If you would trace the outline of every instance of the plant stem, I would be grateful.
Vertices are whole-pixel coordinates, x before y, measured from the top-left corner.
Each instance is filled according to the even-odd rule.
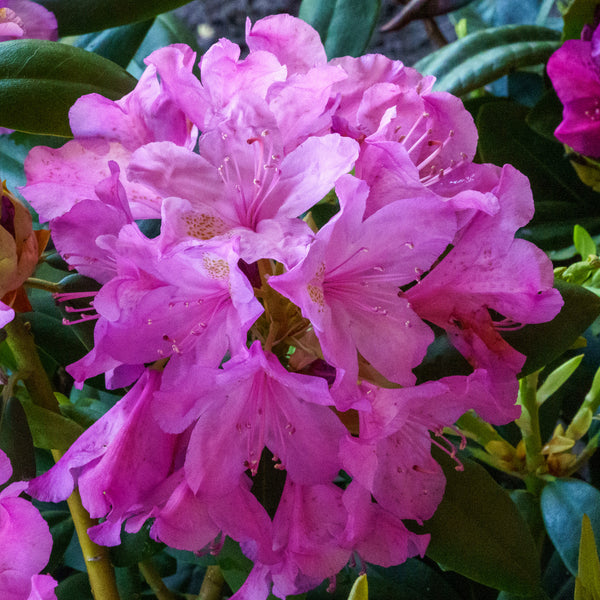
[[[151,558],[137,564],[144,578],[156,596],[157,600],[178,600],[178,596],[167,588],[157,570]]]
[[[16,361],[19,375],[28,391],[32,402],[39,406],[60,414],[59,407],[50,382],[42,365],[29,327],[17,315],[14,320],[5,327],[7,341]],[[96,600],[120,600],[114,572],[107,548],[99,546],[91,541],[87,533],[88,528],[96,524],[90,517],[82,504],[79,492],[75,490],[67,501],[83,553],[93,595]],[[55,461],[59,460],[63,453],[58,450],[51,450]]]
[[[218,565],[212,565],[207,567],[207,570],[198,596],[198,600],[220,600],[222,596],[222,590],[224,582],[224,578],[220,568]]]
[[[537,402],[537,391],[538,373],[536,372],[521,379],[519,383],[519,397],[518,402],[522,408],[522,415],[515,421],[521,431],[526,451],[526,466],[529,474],[526,478],[526,483],[528,490],[536,495],[540,493],[543,481],[538,478],[538,469],[544,465],[544,459],[542,453],[542,444],[539,420],[539,408]]]
[[[88,528],[96,524],[85,509],[82,504],[78,490],[74,490],[67,502],[75,527],[83,555],[94,600],[120,600],[113,566],[110,560],[109,550],[105,547],[95,544],[89,537],[87,532]],[[51,451],[56,461],[62,454],[58,451]]]
[[[50,383],[39,358],[31,331],[17,314],[14,320],[4,327],[7,334],[7,343],[13,354],[18,366],[19,375],[26,387],[34,404],[58,413],[59,407]]]
[[[58,283],[56,283],[37,278],[31,277],[24,282],[26,286],[47,291],[53,293],[59,293],[63,291],[63,287]]]

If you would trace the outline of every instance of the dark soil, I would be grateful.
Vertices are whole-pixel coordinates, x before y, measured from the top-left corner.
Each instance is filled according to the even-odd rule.
[[[246,16],[253,22],[267,15],[286,12],[293,15],[298,15],[300,0],[196,0],[177,10],[177,15],[186,20],[196,31],[200,47],[205,49],[222,37],[226,37],[243,47]],[[367,52],[379,52],[393,59],[400,60],[407,65],[411,65],[437,47],[429,40],[423,23],[415,21],[398,31],[383,34],[377,30],[374,34]],[[383,0],[378,28],[399,11],[399,5],[391,0]],[[455,39],[453,28],[446,17],[439,17],[435,20],[447,39]]]

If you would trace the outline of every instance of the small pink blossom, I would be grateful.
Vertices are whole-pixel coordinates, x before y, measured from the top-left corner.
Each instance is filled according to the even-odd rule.
[[[58,583],[49,575],[38,575],[48,562],[52,548],[52,537],[47,523],[32,504],[19,496],[28,485],[24,482],[15,482],[0,491],[0,595],[5,600],[56,600],[54,589]],[[4,483],[10,478],[12,471],[10,461],[4,452],[0,450],[0,482]]]
[[[27,0],[0,0],[0,42],[19,39],[34,38],[56,41],[58,37],[58,31],[56,19],[53,14],[40,4]]]

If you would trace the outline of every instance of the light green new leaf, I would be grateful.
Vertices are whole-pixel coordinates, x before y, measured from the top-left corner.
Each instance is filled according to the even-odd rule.
[[[122,68],[114,63],[95,54],[69,45],[43,40],[26,39],[3,42],[0,47],[0,126],[32,133],[72,137],[68,119],[68,111],[75,101],[84,94],[97,93],[112,99],[120,98],[134,88],[136,80]]]
[[[348,55],[357,57],[363,53],[370,40],[379,15],[380,7],[380,0],[302,0],[298,16],[314,27],[319,33],[329,59],[336,57]]]
[[[146,20],[164,12],[171,10],[188,3],[188,0],[119,0],[36,0],[54,13],[58,22],[59,36],[65,36],[76,35],[98,31],[122,25]]]
[[[72,444],[84,431],[82,427],[73,421],[61,415],[34,404],[31,401],[22,399],[21,401],[26,414],[28,423],[31,431],[34,445],[39,448],[48,449],[67,450]]]
[[[582,520],[581,538],[579,550],[578,567],[578,574],[576,579],[574,600],[600,600],[600,560],[598,555],[593,531],[589,517],[585,513]]]
[[[580,354],[572,358],[561,365],[549,374],[537,391],[537,403],[539,407],[566,382],[580,365],[584,355]]]
[[[438,78],[433,89],[451,92],[457,96],[482,87],[519,68],[545,63],[549,57],[560,45],[558,33],[551,29],[529,25],[509,25],[476,32],[466,36],[438,50],[415,64],[415,68],[424,74],[433,75]]]
[[[367,578],[365,573],[357,578],[353,585],[347,600],[368,600],[368,587]]]
[[[596,255],[597,253],[596,244],[588,232],[584,228],[577,224],[574,228],[574,244],[576,249],[581,256],[583,260],[587,259],[589,255]]]

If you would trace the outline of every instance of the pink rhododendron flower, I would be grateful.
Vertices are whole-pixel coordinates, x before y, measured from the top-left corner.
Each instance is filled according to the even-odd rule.
[[[54,589],[58,583],[49,575],[38,574],[47,564],[52,548],[52,537],[47,523],[32,504],[19,496],[27,486],[27,482],[15,482],[0,491],[0,595],[5,600],[56,600]],[[10,478],[12,471],[10,461],[4,452],[0,450],[0,482],[4,483]]]
[[[594,27],[585,27],[582,33],[582,40],[568,40],[550,57],[547,67],[548,74],[559,98],[563,105],[563,120],[554,133],[561,142],[570,146],[578,153],[595,158],[600,158],[600,72],[600,31],[597,20]]]
[[[77,485],[91,515],[105,519],[90,532],[101,544],[118,544],[121,527],[133,532],[152,518],[151,535],[175,548],[217,551],[225,535],[237,541],[255,566],[234,598],[256,600],[305,592],[336,573],[351,559],[390,566],[425,552],[429,538],[408,532],[402,520],[424,521],[432,516],[444,494],[445,476],[430,451],[434,444],[456,455],[442,431],[469,409],[498,424],[516,418],[516,377],[525,359],[502,339],[502,330],[551,319],[561,307],[547,258],[531,244],[514,238],[516,231],[532,217],[533,203],[526,179],[512,168],[472,164],[478,137],[472,119],[456,97],[432,91],[433,79],[378,55],[327,62],[318,34],[302,20],[278,14],[247,26],[248,56],[229,40],[220,40],[201,59],[199,80],[192,71],[195,54],[180,44],[157,51],[147,59],[147,69],[133,92],[115,103],[96,95],[81,98],[69,114],[75,139],[59,149],[35,148],[27,159],[24,195],[50,224],[58,248],[70,265],[99,283],[80,319],[96,319],[93,350],[68,368],[78,383],[105,371],[108,385],[134,385],[124,398],[81,436],[56,466],[30,484],[29,492],[45,500],[62,499]],[[414,371],[441,330],[470,363],[472,373],[418,384]],[[340,209],[325,225],[318,218],[322,200]],[[146,236],[146,219],[159,219],[160,231],[154,238]],[[274,482],[271,498],[261,497],[263,482]]]
[[[34,38],[56,41],[58,36],[56,17],[43,6],[29,0],[0,0],[0,42],[17,39]]]

